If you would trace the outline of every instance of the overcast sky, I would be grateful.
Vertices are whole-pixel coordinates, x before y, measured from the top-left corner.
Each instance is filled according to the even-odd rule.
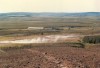
[[[100,12],[100,6],[99,8],[100,0],[0,0],[0,12]]]

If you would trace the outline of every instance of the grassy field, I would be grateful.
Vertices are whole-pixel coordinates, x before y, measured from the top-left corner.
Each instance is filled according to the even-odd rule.
[[[22,35],[20,36],[24,35],[28,35],[37,34],[45,33],[49,34],[54,32],[55,33],[61,33],[59,32],[66,33],[76,33],[85,34],[100,33],[100,19],[99,19],[100,17],[8,17],[6,18],[0,18],[0,36],[6,35],[7,36],[12,35],[10,36]],[[60,26],[69,27],[69,29],[67,30],[60,30],[57,32],[58,31],[54,31],[42,30],[43,31],[39,30],[27,30],[28,27],[58,27],[56,26],[62,27]]]
[[[100,17],[7,17],[9,18],[0,19],[0,26],[1,30],[3,28],[8,28],[6,29],[10,28],[15,29],[13,28],[18,29],[25,29],[29,27],[36,26],[34,27],[39,26],[43,26],[41,27],[46,26],[90,26],[88,27],[96,26],[100,26],[99,20],[100,21],[98,18]]]

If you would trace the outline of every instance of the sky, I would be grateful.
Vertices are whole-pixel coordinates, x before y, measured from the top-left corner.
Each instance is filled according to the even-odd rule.
[[[100,0],[0,0],[0,12],[100,12],[100,7],[99,6]]]

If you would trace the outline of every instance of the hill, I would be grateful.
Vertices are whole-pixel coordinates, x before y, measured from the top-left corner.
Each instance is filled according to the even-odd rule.
[[[26,12],[13,12],[11,13],[0,13],[0,17],[61,17],[72,16],[76,17],[76,16],[80,17],[78,16],[100,16],[100,12],[88,12],[74,13],[51,13],[53,12],[49,13],[45,13],[47,12],[42,13],[38,13]]]

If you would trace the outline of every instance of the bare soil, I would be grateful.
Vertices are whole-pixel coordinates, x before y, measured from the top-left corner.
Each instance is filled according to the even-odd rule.
[[[100,68],[100,47],[99,45],[97,46],[92,47],[88,49],[83,48],[79,48],[71,47],[70,45],[66,44],[55,44],[57,45],[53,44],[55,45],[51,44],[48,44],[45,46],[44,47],[42,43],[40,46],[35,46],[32,48],[17,49],[1,50],[0,51],[0,68]]]

